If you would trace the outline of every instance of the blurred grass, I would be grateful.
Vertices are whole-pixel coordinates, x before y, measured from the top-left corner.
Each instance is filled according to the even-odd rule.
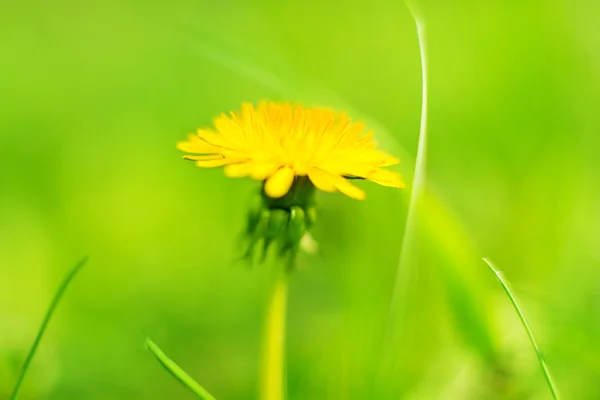
[[[87,257],[85,257],[72,268],[66,275],[60,286],[58,288],[50,304],[25,360],[24,360],[22,368],[10,397],[10,400],[16,400],[27,373],[50,320],[56,308],[60,302],[64,293],[71,282],[81,269],[87,262]]]
[[[220,171],[201,171],[182,161],[173,144],[222,111],[237,108],[242,100],[280,99],[345,108],[356,118],[366,118],[383,147],[403,158],[399,171],[410,178],[417,141],[419,105],[419,62],[412,21],[402,2],[301,2],[195,2],[178,0],[168,5],[133,1],[84,3],[63,0],[52,3],[14,3],[4,7],[0,20],[0,167],[0,398],[7,395],[29,345],[22,332],[34,331],[60,274],[54,267],[85,251],[101,266],[81,278],[46,335],[20,399],[183,398],[185,391],[165,378],[139,346],[145,332],[170,349],[170,354],[222,398],[241,399],[256,391],[260,335],[270,271],[233,267],[232,249],[255,183],[224,178]],[[598,172],[600,56],[597,26],[600,5],[590,0],[533,2],[421,2],[430,35],[430,96],[429,191],[418,253],[419,265],[406,324],[410,332],[401,381],[406,398],[546,398],[546,389],[517,319],[479,263],[483,253],[506,267],[565,396],[587,399],[600,398],[598,264]],[[315,232],[322,254],[302,261],[307,269],[292,278],[289,315],[289,398],[368,398],[368,375],[379,361],[373,357],[383,327],[406,211],[393,191],[364,183],[369,198],[360,204],[336,195],[320,194],[320,220]],[[490,328],[501,364],[491,373],[487,362],[473,357],[470,345],[486,348],[485,336],[470,320],[469,310],[450,306],[459,295],[468,295]],[[267,85],[237,71],[240,62],[268,69]],[[241,54],[225,63],[218,60],[225,54]]]

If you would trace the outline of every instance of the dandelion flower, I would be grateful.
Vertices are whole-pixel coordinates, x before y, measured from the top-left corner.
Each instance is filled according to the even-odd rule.
[[[308,181],[318,189],[328,192],[338,191],[352,198],[363,200],[366,194],[348,179],[364,179],[386,186],[400,188],[404,185],[399,175],[382,167],[398,164],[399,160],[377,149],[371,131],[365,132],[364,124],[353,122],[346,114],[323,108],[307,108],[283,103],[261,102],[255,107],[251,104],[243,103],[241,113],[222,114],[214,120],[214,128],[200,129],[186,141],[178,144],[179,149],[192,155],[184,155],[185,159],[194,161],[198,167],[209,168],[223,166],[226,175],[230,177],[250,177],[264,182],[264,193],[271,199],[283,198],[292,188],[295,181]]]

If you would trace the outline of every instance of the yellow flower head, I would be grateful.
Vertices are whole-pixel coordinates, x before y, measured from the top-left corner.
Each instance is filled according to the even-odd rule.
[[[404,186],[399,175],[382,167],[397,164],[399,160],[378,150],[372,138],[372,131],[365,133],[363,123],[355,123],[345,114],[322,108],[306,108],[284,104],[261,102],[256,108],[250,104],[244,103],[240,114],[221,115],[214,120],[214,129],[199,129],[196,135],[190,135],[187,141],[177,144],[180,150],[197,155],[185,155],[185,159],[196,161],[197,166],[207,168],[223,166],[228,177],[242,177],[249,176],[255,180],[265,180],[264,191],[270,198],[280,198],[288,193],[296,177],[308,177],[314,186],[321,190],[329,192],[339,191],[355,199],[364,199],[365,193],[345,178],[367,179],[385,186],[400,188]]]

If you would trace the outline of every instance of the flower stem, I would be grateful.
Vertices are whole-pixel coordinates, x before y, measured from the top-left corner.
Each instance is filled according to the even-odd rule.
[[[283,400],[285,397],[285,356],[284,352],[285,344],[285,320],[287,297],[287,269],[284,268],[279,272],[273,285],[269,300],[264,335],[260,389],[260,399],[265,400]]]

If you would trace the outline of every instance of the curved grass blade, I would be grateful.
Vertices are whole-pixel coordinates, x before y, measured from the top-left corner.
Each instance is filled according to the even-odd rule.
[[[518,303],[507,282],[504,278],[502,274],[489,259],[483,257],[483,260],[494,274],[506,293],[516,312],[526,332],[535,351],[542,371],[550,391],[555,400],[559,400],[559,396],[547,365],[540,350],[534,335]]]
[[[86,256],[70,270],[63,280],[56,293],[47,311],[23,366],[19,377],[9,400],[16,400],[20,389],[40,342],[49,322],[65,291],[73,279],[84,265],[86,264],[88,257]]]
[[[414,270],[418,220],[426,184],[427,132],[428,93],[427,86],[427,60],[425,34],[424,26],[421,18],[407,0],[406,4],[415,23],[419,48],[419,55],[421,64],[422,90],[420,127],[416,158],[414,164],[413,180],[409,197],[407,216],[399,257],[396,267],[394,282],[382,339],[380,346],[380,361],[378,375],[379,382],[374,386],[381,388],[384,382],[388,384],[393,380],[395,363],[400,356],[398,344],[402,342],[400,337],[402,332],[398,328],[406,319],[406,309],[410,283]]]
[[[426,184],[427,120],[428,105],[427,74],[427,60],[425,30],[422,19],[408,1],[406,3],[414,20],[416,26],[421,64],[422,84],[422,98],[420,128],[413,180],[408,207],[407,220],[404,230],[404,234],[399,259],[397,266],[395,280],[384,341],[384,347],[395,339],[397,326],[403,319],[404,309],[410,278],[411,267],[414,262],[414,251],[416,243],[417,219],[419,215]]]
[[[156,358],[165,369],[182,384],[195,394],[201,399],[206,400],[215,400],[217,399],[201,386],[173,361],[165,355],[165,354],[151,339],[147,338],[146,343],[147,348],[151,351]]]

